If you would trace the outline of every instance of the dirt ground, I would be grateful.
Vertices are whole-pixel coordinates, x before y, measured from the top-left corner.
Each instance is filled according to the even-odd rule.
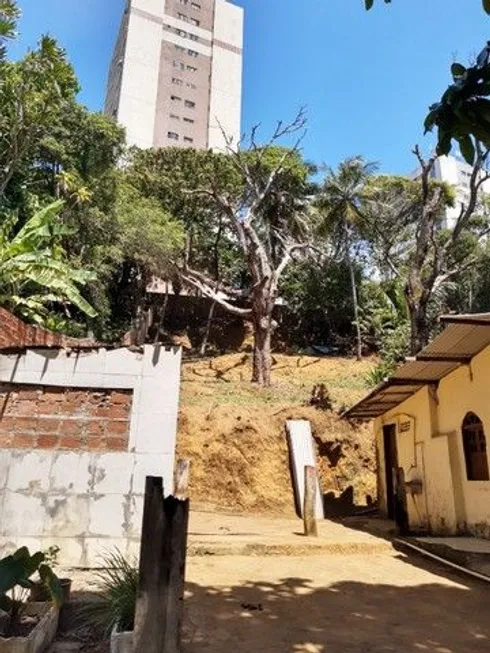
[[[392,522],[364,517],[337,523],[327,520],[321,523],[318,538],[304,538],[301,534],[301,521],[297,519],[273,518],[193,512],[190,520],[184,612],[182,653],[385,653],[471,653],[490,650],[490,624],[488,618],[490,586],[414,554],[408,555],[394,549],[390,538]],[[97,590],[97,576],[87,571],[72,573],[75,592]],[[83,653],[109,653],[109,644],[100,640],[83,648]],[[73,631],[65,636],[73,639]]]
[[[239,353],[209,359],[184,361],[183,367],[181,405],[177,455],[191,459],[190,497],[193,503],[257,513],[293,514],[294,508],[285,431],[286,419],[310,419],[317,444],[319,465],[323,490],[337,495],[353,492],[347,499],[361,505],[365,504],[367,495],[375,498],[376,490],[374,446],[371,429],[363,425],[354,426],[338,418],[338,412],[362,397],[366,392],[365,375],[376,363],[372,360],[358,362],[353,359],[274,355],[273,388],[262,390],[250,384],[250,354]],[[314,385],[325,384],[332,401],[332,410],[322,410],[308,405]]]
[[[488,619],[490,588],[451,573],[440,567],[432,567],[420,559],[393,552],[393,554],[337,556],[255,558],[233,556],[189,559],[184,645],[183,653],[248,653],[252,652],[287,653],[470,653],[490,650],[490,627]]]

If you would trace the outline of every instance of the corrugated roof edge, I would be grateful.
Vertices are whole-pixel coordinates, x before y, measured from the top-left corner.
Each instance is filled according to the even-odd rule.
[[[411,361],[425,363],[430,367],[431,363],[437,365],[443,362],[452,363],[457,366],[449,370],[438,379],[404,379],[397,375],[407,364],[401,365],[392,376],[388,378],[371,391],[362,399],[340,416],[345,419],[356,419],[366,421],[380,416],[404,402],[423,387],[433,385],[441,380],[463,365],[469,364],[473,358],[490,345],[490,337],[488,343],[476,350],[471,355],[463,354],[459,356],[451,352],[438,354],[423,353],[445,335],[452,325],[456,328],[461,326],[490,328],[490,313],[483,314],[449,315],[444,315],[439,318],[441,323],[447,325],[446,329],[440,334]],[[407,386],[414,385],[413,392],[407,392],[407,396],[399,401],[381,408],[381,401],[374,406],[372,400],[393,386],[399,385],[404,382]]]

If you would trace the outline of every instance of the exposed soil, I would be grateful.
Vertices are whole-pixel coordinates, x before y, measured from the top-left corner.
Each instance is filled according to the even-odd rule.
[[[293,514],[294,506],[284,422],[289,419],[305,419],[311,422],[318,451],[318,461],[323,491],[339,497],[343,493],[347,503],[366,504],[366,496],[376,497],[375,460],[372,432],[368,426],[351,424],[339,418],[338,411],[362,397],[366,390],[365,375],[375,362],[369,359],[360,363],[351,359],[278,355],[274,356],[273,387],[265,390],[250,385],[250,355],[240,353],[208,359],[184,361],[177,455],[191,459],[190,496],[194,503],[241,511],[260,513]],[[333,410],[325,410],[309,405],[314,386],[324,384],[332,400]]]

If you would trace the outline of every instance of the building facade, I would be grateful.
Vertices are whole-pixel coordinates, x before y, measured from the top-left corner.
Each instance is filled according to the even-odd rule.
[[[106,98],[105,112],[126,128],[128,144],[143,148],[176,146],[221,150],[227,145],[225,135],[236,144],[240,138],[242,82],[243,9],[225,0],[128,0],[124,13],[110,68]]]
[[[450,155],[438,157],[435,162],[431,175],[433,179],[449,184],[455,188],[456,194],[456,199],[453,207],[446,208],[446,228],[453,228],[460,214],[462,205],[468,205],[470,197],[470,181],[473,169],[471,166],[462,160]],[[481,193],[490,194],[490,180],[483,183],[481,189]],[[421,173],[420,168],[410,175],[415,180]]]
[[[381,511],[391,518],[397,518],[396,498],[401,477],[404,479],[409,529],[414,532],[420,531],[439,536],[467,534],[490,538],[490,448],[487,443],[490,432],[490,403],[488,399],[488,379],[490,372],[490,314],[445,316],[440,319],[447,327],[414,359],[397,369],[392,376],[346,413],[349,419],[373,420],[378,462],[378,498]]]

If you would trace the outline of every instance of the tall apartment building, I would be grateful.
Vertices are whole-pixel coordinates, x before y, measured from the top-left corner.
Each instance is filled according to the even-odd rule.
[[[445,219],[447,228],[453,228],[460,213],[462,204],[467,205],[470,197],[470,181],[473,168],[463,160],[452,155],[437,157],[431,173],[431,178],[451,185],[455,188],[456,196],[454,206],[446,209]],[[481,194],[490,194],[490,180],[483,182],[480,191]],[[418,169],[409,176],[413,179],[419,178],[422,170]]]
[[[243,9],[225,0],[128,0],[121,24],[110,69],[106,99],[105,112],[114,117],[126,128],[128,144],[145,148],[174,146],[217,149],[224,149],[225,141],[222,131],[237,143],[240,137],[242,81]]]

